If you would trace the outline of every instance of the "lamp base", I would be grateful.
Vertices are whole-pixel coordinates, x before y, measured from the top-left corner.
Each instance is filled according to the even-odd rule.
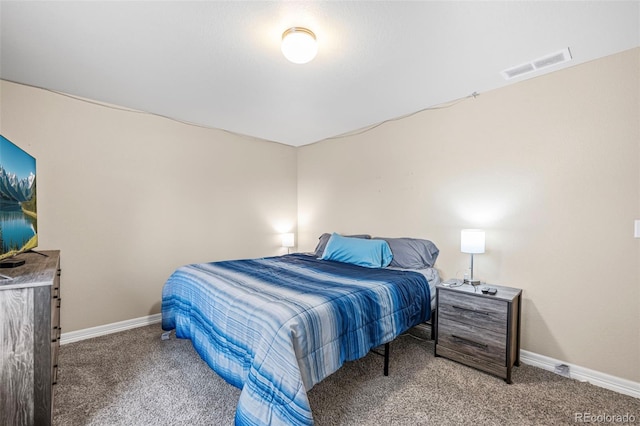
[[[462,282],[464,282],[464,284],[468,284],[474,286],[476,286],[480,284],[480,280],[474,280],[466,279]]]

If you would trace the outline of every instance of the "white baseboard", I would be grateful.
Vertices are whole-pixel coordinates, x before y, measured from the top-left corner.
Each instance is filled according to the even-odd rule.
[[[631,396],[636,398],[640,398],[640,383],[621,378],[562,361],[534,353],[524,350],[520,350],[520,362],[550,371],[555,372],[555,367],[559,364],[563,364],[569,366],[569,377],[581,381],[585,381],[597,386],[601,387],[623,394]]]
[[[61,334],[60,344],[62,345],[87,339],[97,337],[153,324],[161,322],[161,314],[160,313],[138,318],[84,329]]]
[[[570,369],[569,377],[581,381],[586,381],[594,385],[637,398],[640,398],[640,383],[610,375],[531,352],[524,350],[520,350],[520,359],[523,363],[554,372],[557,365],[560,364],[568,365]],[[90,328],[61,334],[61,345],[87,339],[158,323],[161,321],[161,314],[154,314],[148,316]]]

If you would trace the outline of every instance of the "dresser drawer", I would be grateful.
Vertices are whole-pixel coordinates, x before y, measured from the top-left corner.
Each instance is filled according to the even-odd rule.
[[[52,385],[56,385],[58,380],[58,366],[57,364],[52,367],[51,383]]]
[[[58,367],[59,342],[51,342],[51,383],[55,385],[57,381]]]
[[[438,297],[438,320],[447,319],[498,332],[504,331],[507,323],[508,311],[508,303],[504,301],[496,299],[491,299],[463,294],[453,293],[446,291],[440,291]]]
[[[506,329],[505,324],[502,324],[502,330],[498,331],[490,330],[440,317],[438,319],[438,344],[449,349],[481,359],[502,365],[506,365]]]
[[[60,325],[60,313],[61,299],[57,298],[53,298],[55,299],[52,299],[51,308],[51,321],[52,329],[54,329]]]

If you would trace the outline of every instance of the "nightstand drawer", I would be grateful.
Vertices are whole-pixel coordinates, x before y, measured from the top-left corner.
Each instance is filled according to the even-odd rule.
[[[491,330],[499,331],[504,330],[508,315],[508,303],[501,300],[449,292],[445,291],[441,291],[439,295],[438,308],[438,315],[440,319],[447,319]]]
[[[447,319],[439,315],[438,322],[438,344],[458,352],[470,355],[477,358],[503,365],[506,365],[506,329],[503,323],[500,331],[489,330]]]

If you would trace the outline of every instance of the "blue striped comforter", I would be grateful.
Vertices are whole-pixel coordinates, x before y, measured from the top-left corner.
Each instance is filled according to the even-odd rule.
[[[428,319],[430,315],[430,289],[424,276],[415,272],[366,268],[338,262],[322,261],[307,255],[293,254],[277,257],[187,265],[175,270],[164,286],[162,296],[162,329],[167,330],[175,329],[177,338],[190,338],[196,350],[209,366],[228,382],[242,390],[236,412],[235,422],[239,425],[304,425],[314,423],[306,391],[334,372],[345,362],[363,357],[373,348],[390,341],[409,328]]]

